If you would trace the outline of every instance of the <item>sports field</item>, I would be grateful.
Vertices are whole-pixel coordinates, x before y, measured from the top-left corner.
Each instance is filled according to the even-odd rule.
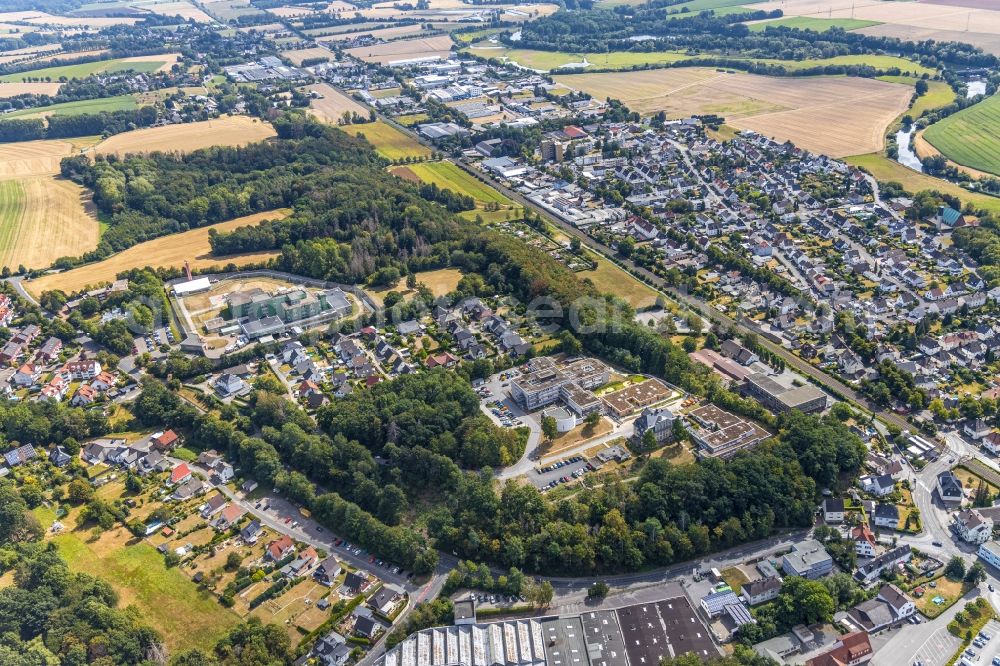
[[[431,150],[408,135],[383,121],[379,120],[375,122],[348,126],[341,128],[346,132],[353,134],[361,134],[373,145],[378,153],[387,159],[394,160],[410,157],[417,158],[426,158],[433,154]]]
[[[43,117],[54,115],[66,116],[135,109],[139,106],[134,96],[129,94],[112,97],[83,100],[27,109],[23,109],[6,114],[3,118],[20,118]]]
[[[428,162],[393,168],[392,173],[409,180],[418,179],[423,182],[437,184],[440,188],[473,197],[478,203],[496,203],[514,205],[507,198],[488,185],[477,180],[454,164],[450,162]]]
[[[1000,214],[1000,198],[970,192],[952,183],[923,174],[903,166],[879,153],[871,153],[843,158],[847,163],[867,170],[879,181],[888,182],[892,181],[899,182],[907,191],[914,193],[924,190],[935,190],[958,197],[964,202],[968,201],[978,208],[982,208]]]
[[[63,79],[82,78],[99,73],[112,73],[131,70],[146,73],[154,72],[170,66],[177,61],[177,53],[160,55],[102,60],[93,62],[42,68],[0,76],[0,82],[22,82],[25,78],[58,80]]]
[[[791,29],[810,30],[817,32],[824,32],[834,28],[838,28],[848,31],[880,24],[876,21],[871,21],[847,18],[837,19],[828,19],[809,17],[787,17],[784,18],[748,23],[749,29],[754,32],[761,32],[770,27],[786,27]]]
[[[1000,176],[1000,96],[995,95],[929,126],[922,136],[946,157],[961,165]]]
[[[140,129],[112,136],[98,145],[95,149],[98,154],[165,151],[170,152],[184,152],[212,146],[240,146],[270,138],[277,135],[270,124],[247,116],[222,116],[211,120]]]
[[[278,252],[261,252],[235,256],[215,257],[210,254],[209,230],[230,231],[238,227],[255,225],[267,219],[275,220],[287,216],[288,210],[281,209],[238,218],[217,224],[163,237],[142,243],[112,256],[105,260],[59,273],[44,276],[25,283],[25,287],[36,296],[47,290],[60,289],[68,293],[81,290],[85,287],[113,281],[118,273],[127,270],[146,266],[157,267],[180,267],[187,260],[193,269],[223,267],[231,263],[238,266],[263,262],[279,254]]]
[[[803,148],[837,157],[874,152],[883,147],[885,128],[907,109],[912,92],[912,87],[855,77],[770,77],[741,73],[727,73],[708,68],[685,67],[624,73],[596,73],[555,77],[557,82],[585,91],[597,99],[616,97],[633,110],[647,114],[664,110],[669,118],[681,118],[696,114],[715,114],[725,117],[728,124],[739,129],[750,129],[780,140],[790,140]],[[851,108],[851,114],[844,114],[845,108]]]
[[[48,176],[34,176],[22,179],[0,180],[0,265],[16,269],[20,264],[30,269],[48,267],[57,259],[64,256],[78,256],[97,247],[99,236],[99,226],[93,208],[85,191],[73,182]]]

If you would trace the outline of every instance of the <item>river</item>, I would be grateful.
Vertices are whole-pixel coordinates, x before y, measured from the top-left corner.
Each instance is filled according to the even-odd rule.
[[[911,125],[910,131],[899,130],[896,135],[897,152],[898,154],[896,161],[905,166],[922,173],[922,165],[920,160],[910,146],[910,141],[911,135],[914,130]]]

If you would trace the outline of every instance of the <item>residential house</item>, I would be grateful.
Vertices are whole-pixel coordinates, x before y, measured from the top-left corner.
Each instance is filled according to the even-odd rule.
[[[265,555],[265,557],[271,561],[276,562],[295,552],[295,545],[291,538],[287,535],[282,536],[268,543]]]
[[[37,457],[37,453],[33,446],[29,444],[25,444],[10,450],[3,454],[6,463],[8,467],[13,468],[25,463]]]
[[[974,441],[978,441],[989,435],[992,429],[989,424],[981,418],[967,420],[963,427],[963,433],[968,437]]]
[[[368,590],[373,583],[372,576],[366,571],[359,569],[357,571],[347,573],[343,585],[344,590],[351,596],[356,596],[363,593]]]
[[[186,481],[179,485],[171,496],[171,499],[178,501],[184,501],[199,496],[205,492],[205,486],[201,480],[191,477]]]
[[[34,363],[23,363],[18,369],[12,377],[12,382],[19,387],[29,387],[35,385],[40,377],[41,371]]]
[[[213,383],[213,387],[220,396],[224,398],[236,395],[244,391],[247,387],[246,383],[237,375],[230,373],[223,373]]]
[[[226,497],[219,493],[217,493],[207,500],[206,503],[201,506],[199,511],[202,518],[207,519],[222,511],[227,504]]]
[[[896,585],[888,584],[882,587],[875,598],[862,602],[848,611],[846,621],[855,628],[871,634],[904,621],[916,612],[915,604]]]
[[[899,523],[900,517],[898,508],[892,504],[878,504],[875,508],[873,518],[874,527],[880,527],[892,529],[896,529]]]
[[[377,592],[368,599],[368,606],[383,617],[387,619],[391,617],[396,610],[405,599],[405,593],[402,589],[390,584],[384,584]]]
[[[354,631],[355,634],[370,640],[375,638],[381,631],[382,627],[373,617],[362,615],[358,615],[355,620]]]
[[[240,530],[240,537],[246,545],[252,545],[256,543],[263,530],[260,520],[254,519],[243,528]]]
[[[877,580],[883,572],[896,566],[902,563],[908,562],[912,557],[911,547],[907,544],[892,549],[880,555],[869,562],[858,567],[858,569],[855,573],[855,579],[864,585],[868,585]]]
[[[964,498],[964,491],[961,481],[950,471],[944,471],[938,474],[936,481],[936,487],[939,497],[944,504],[948,506],[960,506]]]
[[[979,511],[973,508],[956,513],[953,518],[952,527],[958,536],[965,542],[980,545],[991,539],[994,523],[992,518],[985,516]]]
[[[183,462],[173,468],[167,482],[167,486],[175,486],[183,483],[192,477],[192,473],[187,463]]]
[[[318,640],[309,653],[309,657],[315,660],[318,666],[346,666],[354,647],[348,644],[345,637],[338,633],[332,631]]]
[[[179,436],[172,430],[168,430],[164,432],[155,433],[150,440],[151,446],[161,451],[168,451],[179,444]]]
[[[36,358],[44,363],[50,363],[57,359],[63,345],[62,341],[54,337],[50,337],[40,347],[36,354]]]
[[[859,557],[872,558],[878,554],[878,545],[874,534],[867,525],[863,524],[852,528],[850,536],[855,545],[855,552]]]
[[[868,633],[864,631],[859,631],[841,636],[828,650],[806,661],[804,666],[855,666],[867,662],[871,659],[873,652]]]
[[[318,582],[326,586],[331,587],[343,569],[336,557],[331,555],[321,562],[317,567],[313,573],[313,578]]]
[[[70,380],[84,381],[88,381],[96,377],[103,370],[101,365],[96,359],[83,359],[67,362],[60,371],[61,375]]]
[[[845,518],[845,506],[843,498],[828,498],[823,501],[823,509],[824,522],[828,524],[834,524],[843,522]]]
[[[62,446],[57,445],[53,448],[48,457],[50,462],[57,467],[63,467],[67,465],[71,462],[72,458],[65,450]]]
[[[237,525],[246,512],[243,508],[235,504],[228,504],[222,511],[216,519],[211,523],[213,528],[221,532],[231,529]]]
[[[770,601],[776,598],[782,587],[782,580],[776,576],[769,576],[742,584],[740,597],[747,605],[753,606]]]
[[[860,482],[863,490],[878,497],[884,497],[894,492],[895,486],[895,482],[893,478],[887,474],[877,476],[871,475],[861,477]]]

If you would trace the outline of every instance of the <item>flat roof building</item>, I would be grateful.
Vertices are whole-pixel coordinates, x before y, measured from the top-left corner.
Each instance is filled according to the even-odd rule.
[[[820,412],[827,408],[827,394],[817,387],[810,384],[806,384],[799,386],[786,386],[765,373],[755,373],[747,377],[741,388],[741,392],[758,401],[771,411],[782,413],[797,409],[804,413]]]

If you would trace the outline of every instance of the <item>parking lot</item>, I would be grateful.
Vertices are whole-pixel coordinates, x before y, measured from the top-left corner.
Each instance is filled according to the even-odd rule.
[[[531,417],[526,415],[509,395],[509,381],[515,371],[506,371],[493,376],[483,383],[474,388],[482,401],[484,407],[498,424],[505,427],[519,427],[527,424],[526,419]]]
[[[920,646],[912,658],[914,665],[918,663],[922,666],[944,666],[950,659],[962,644],[961,640],[950,633],[944,625],[929,636]]]
[[[1000,666],[1000,623],[995,620],[991,620],[978,635],[963,653],[962,657],[958,662],[964,666]]]
[[[154,357],[158,357],[162,355],[159,348],[162,344],[174,345],[177,341],[168,327],[161,327],[146,335],[142,336],[136,336],[134,340],[134,353],[139,354],[148,353]]]
[[[593,469],[584,457],[577,455],[537,469],[527,476],[536,488],[545,491],[563,483],[567,483],[582,476]]]

